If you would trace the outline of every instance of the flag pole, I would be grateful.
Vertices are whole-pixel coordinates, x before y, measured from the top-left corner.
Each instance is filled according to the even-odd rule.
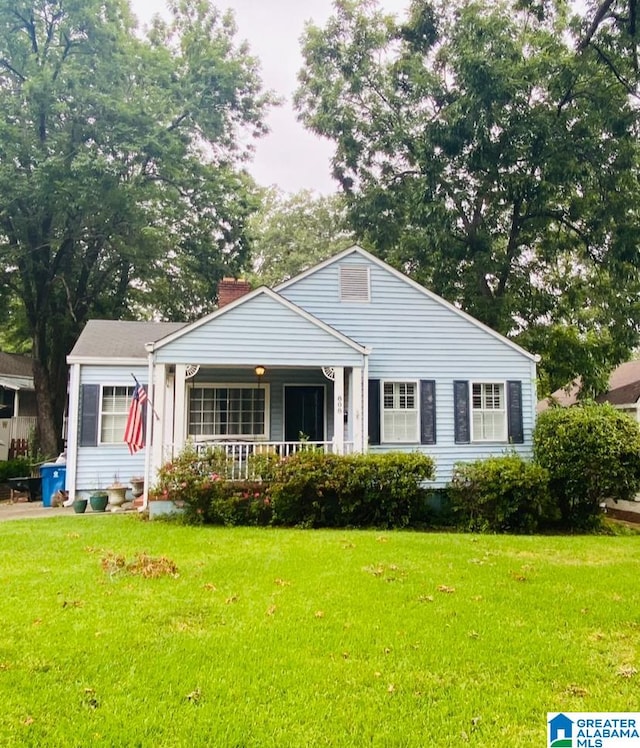
[[[147,401],[157,421],[161,419],[160,418],[155,409],[155,407],[150,395],[151,387],[151,381],[147,386]],[[135,383],[138,387],[142,387],[139,382],[136,376],[131,372],[131,375]]]
[[[148,509],[149,494],[151,467],[151,462],[153,419],[153,414],[159,421],[159,417],[155,412],[153,402],[150,398],[151,390],[153,383],[154,366],[153,365],[153,354],[150,349],[148,352],[148,381],[147,390],[148,402],[151,407],[147,409],[146,418],[145,460],[144,467],[143,499],[142,506],[138,511],[143,512]],[[132,375],[137,384],[137,379]]]

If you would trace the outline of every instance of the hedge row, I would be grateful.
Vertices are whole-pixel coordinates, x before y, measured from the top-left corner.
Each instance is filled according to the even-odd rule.
[[[187,519],[210,523],[302,526],[309,527],[401,527],[424,525],[432,515],[429,498],[435,493],[425,485],[434,478],[434,460],[418,452],[339,456],[308,449],[281,461],[275,454],[255,454],[251,459],[251,481],[242,482],[230,481],[232,463],[222,450],[212,450],[200,456],[189,446],[175,461],[161,468],[155,498],[169,498],[184,505]],[[605,499],[629,499],[640,490],[640,426],[628,416],[608,405],[587,404],[580,407],[551,409],[539,416],[534,435],[534,461],[526,460],[514,453],[456,466],[452,480],[445,493],[444,503],[455,526],[472,530],[500,532],[534,532],[541,529],[586,530],[599,523]]]
[[[427,492],[423,484],[434,477],[434,460],[427,455],[415,453],[337,456],[313,450],[302,451],[281,461],[272,455],[257,455],[252,461],[252,472],[259,480],[241,482],[227,480],[228,470],[227,458],[215,450],[203,455],[194,455],[192,448],[187,448],[176,460],[162,467],[154,493],[154,498],[175,500],[184,506],[187,519],[218,524],[251,524],[320,527],[370,526],[400,528],[418,521],[423,516]]]

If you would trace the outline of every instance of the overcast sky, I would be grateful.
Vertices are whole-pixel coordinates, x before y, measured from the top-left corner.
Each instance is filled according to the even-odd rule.
[[[322,25],[331,14],[332,6],[331,0],[218,0],[213,3],[222,10],[231,8],[234,12],[238,29],[238,39],[247,39],[253,55],[261,61],[263,82],[266,88],[273,89],[284,101],[283,105],[274,109],[268,119],[271,133],[257,142],[255,158],[249,169],[260,184],[266,186],[274,184],[288,192],[310,189],[321,194],[336,192],[336,186],[330,175],[330,159],[333,151],[332,144],[307,132],[297,120],[292,105],[292,96],[296,86],[296,75],[302,64],[299,41],[307,19]],[[130,0],[134,11],[142,23],[165,9],[165,0]],[[380,5],[386,10],[401,14],[409,4],[409,0],[380,0]]]

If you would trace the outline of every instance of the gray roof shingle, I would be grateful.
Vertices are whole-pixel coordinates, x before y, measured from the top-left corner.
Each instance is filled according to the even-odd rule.
[[[86,325],[70,354],[70,358],[137,358],[146,359],[145,343],[158,340],[184,327],[186,323],[166,322],[96,320],[89,320]]]

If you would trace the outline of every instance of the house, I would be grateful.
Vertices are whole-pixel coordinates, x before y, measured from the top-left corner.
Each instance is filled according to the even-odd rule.
[[[13,353],[0,352],[0,460],[6,460],[25,453],[31,431],[35,428],[37,415],[31,358]]]
[[[627,413],[640,423],[640,360],[634,360],[622,364],[612,371],[609,378],[607,391],[596,397],[596,402],[612,404],[614,407]],[[580,380],[575,380],[568,387],[557,390],[549,397],[539,402],[537,408],[538,412],[542,412],[553,404],[565,407],[577,404],[580,390]]]
[[[398,450],[424,450],[436,459],[436,486],[448,483],[455,462],[468,461],[513,450],[530,455],[535,412],[536,357],[359,247],[352,247],[272,289],[262,287],[252,290],[242,281],[226,280],[220,285],[218,310],[190,324],[90,321],[69,356],[70,384],[67,455],[67,488],[72,496],[111,480],[117,472],[121,480],[143,473],[152,485],[158,467],[182,449],[186,442],[223,445],[238,467],[238,478],[257,444],[285,456],[308,444],[337,453]],[[122,438],[135,379],[148,386],[152,407],[146,408],[147,448],[131,456]]]

